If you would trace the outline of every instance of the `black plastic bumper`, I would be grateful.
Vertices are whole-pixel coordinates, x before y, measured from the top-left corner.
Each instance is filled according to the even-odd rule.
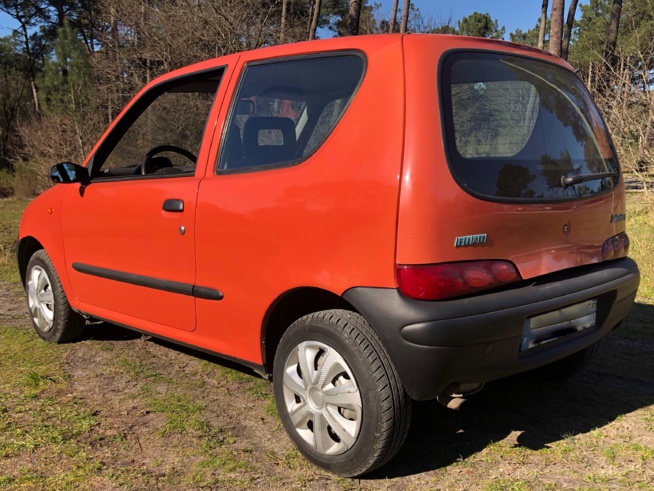
[[[637,264],[627,257],[619,260],[570,269],[525,281],[510,289],[459,299],[431,302],[408,299],[395,289],[357,287],[346,291],[343,296],[370,322],[382,340],[410,397],[417,400],[434,399],[453,383],[473,383],[490,381],[551,363],[590,346],[619,324],[627,315],[634,301],[640,278]],[[580,303],[592,299],[598,299],[595,326],[521,352],[523,329],[528,318]]]

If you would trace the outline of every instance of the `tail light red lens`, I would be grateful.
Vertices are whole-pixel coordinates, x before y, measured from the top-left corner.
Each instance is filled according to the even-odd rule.
[[[602,246],[602,254],[603,260],[606,260],[624,257],[629,253],[630,241],[626,232],[623,232],[606,240]]]
[[[396,273],[399,289],[407,297],[423,300],[439,300],[463,295],[495,287],[520,280],[520,274],[512,263],[505,261],[475,261],[469,262],[448,263],[427,265],[397,265]]]
[[[515,267],[512,263],[496,261],[492,263],[491,269],[494,277],[499,281],[505,283],[516,281],[520,279],[520,276]]]
[[[472,267],[468,267],[464,269],[462,275],[465,283],[476,288],[484,288],[490,286],[494,281],[494,277],[492,273],[482,267],[478,266],[474,266]]]

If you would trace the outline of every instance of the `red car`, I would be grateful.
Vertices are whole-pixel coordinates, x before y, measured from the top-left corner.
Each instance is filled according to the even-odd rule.
[[[290,437],[309,461],[347,477],[366,473],[390,460],[407,437],[411,400],[437,399],[452,407],[491,380],[538,368],[552,375],[566,375],[583,366],[605,336],[629,314],[639,283],[638,267],[628,256],[623,181],[615,150],[595,104],[569,65],[548,53],[501,41],[438,35],[381,35],[343,38],[279,46],[217,58],[171,72],[147,85],[113,122],[82,165],[61,163],[51,169],[55,186],[31,202],[21,221],[18,256],[34,327],[43,339],[59,343],[80,337],[87,318],[100,319],[238,361],[272,379],[279,414]]]

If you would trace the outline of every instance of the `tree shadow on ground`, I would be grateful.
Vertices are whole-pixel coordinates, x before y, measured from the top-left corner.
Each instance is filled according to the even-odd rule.
[[[479,452],[494,442],[502,441],[513,432],[520,432],[515,446],[536,450],[544,448],[567,437],[585,433],[610,423],[620,416],[654,404],[654,377],[651,366],[654,355],[654,306],[637,303],[628,318],[620,328],[606,337],[598,355],[586,371],[566,381],[558,383],[537,383],[526,374],[489,383],[483,391],[464,404],[458,412],[444,408],[435,401],[414,403],[412,426],[404,447],[390,463],[365,477],[369,479],[390,478],[412,475],[445,467]]]

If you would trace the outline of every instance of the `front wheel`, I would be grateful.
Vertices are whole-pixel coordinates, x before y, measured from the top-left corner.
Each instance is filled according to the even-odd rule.
[[[40,337],[47,341],[58,343],[63,343],[76,340],[82,335],[85,324],[84,317],[72,310],[54,267],[47,253],[43,250],[39,250],[32,255],[28,264],[25,285],[29,310],[34,328]]]
[[[307,315],[292,324],[281,339],[275,358],[273,376],[275,399],[280,417],[288,434],[302,454],[313,463],[331,472],[346,476],[357,476],[373,470],[390,460],[403,445],[410,423],[410,402],[379,338],[362,316],[353,312],[342,310],[330,310]]]

